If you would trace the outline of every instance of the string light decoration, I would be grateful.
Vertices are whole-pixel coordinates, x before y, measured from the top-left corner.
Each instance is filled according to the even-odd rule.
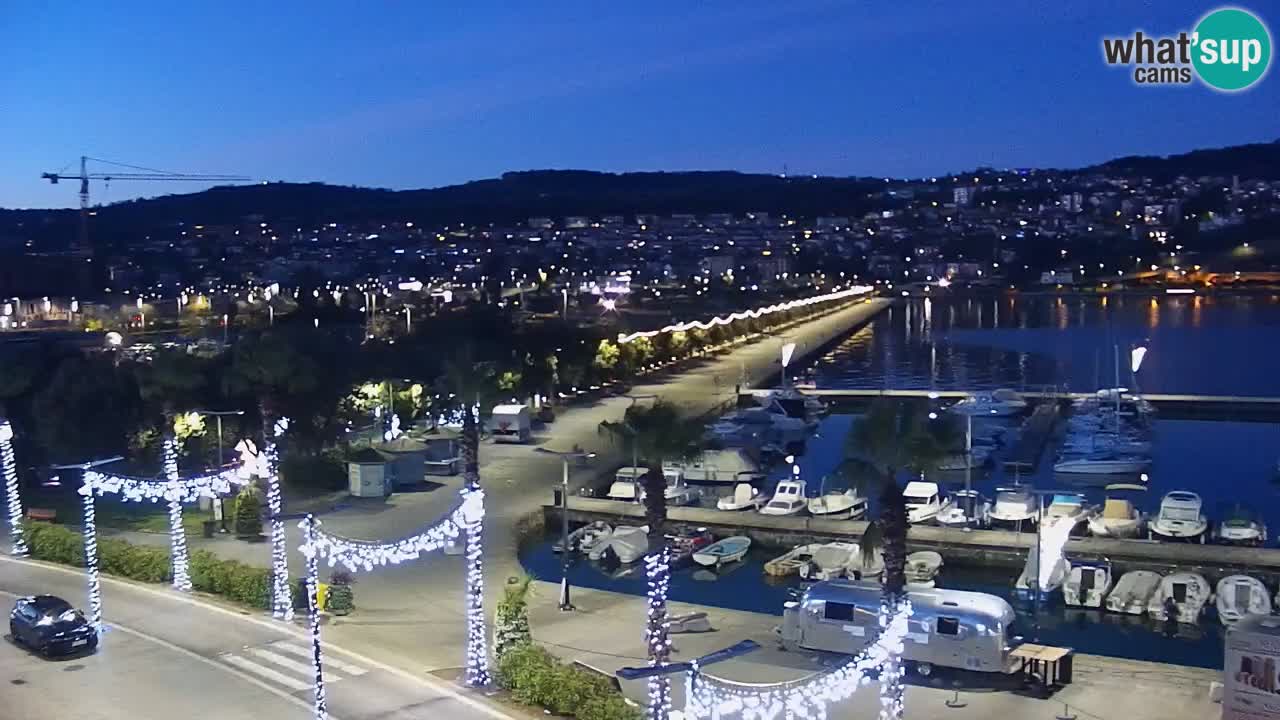
[[[11,544],[10,553],[16,556],[25,556],[28,552],[23,535],[22,518],[22,505],[19,489],[15,455],[13,444],[14,433],[11,423],[6,419],[0,417],[0,472],[3,476],[6,490],[6,506]]]
[[[172,586],[177,590],[185,592],[190,590],[192,586],[188,571],[189,559],[182,514],[183,510],[182,501],[171,496],[168,500],[171,542]],[[167,433],[162,446],[163,460],[163,471],[168,484],[179,480],[176,442],[172,435]]]
[[[855,286],[845,290],[804,298],[747,311],[732,313],[726,316],[717,316],[708,321],[696,321],[684,322],[666,326],[658,330],[638,332],[627,334],[618,334],[618,343],[627,343],[640,338],[648,338],[671,332],[683,332],[693,329],[708,330],[719,325],[726,325],[739,320],[758,318],[772,314],[820,303],[844,299],[866,294],[875,290],[870,286]]]
[[[465,542],[466,573],[465,577],[466,619],[466,684],[471,687],[482,687],[490,683],[485,612],[483,608],[483,557],[482,538],[484,511],[484,491],[475,485],[463,488],[462,516]]]
[[[766,685],[734,682],[700,676],[696,669],[687,676],[685,717],[722,719],[736,714],[744,720],[778,720],[795,718],[825,720],[829,705],[845,700],[861,687],[870,683],[872,673],[878,669],[881,686],[882,718],[886,718],[886,711],[897,712],[891,717],[902,717],[901,697],[886,698],[886,688],[892,685],[892,678],[885,676],[886,670],[901,664],[897,660],[903,651],[912,609],[909,602],[903,601],[892,614],[883,614],[880,619],[881,630],[877,641],[836,669],[788,683]]]
[[[303,531],[303,543],[302,548],[305,559],[306,587],[308,606],[308,620],[312,650],[312,661],[315,678],[313,687],[315,720],[324,720],[328,717],[323,675],[323,663],[318,606],[318,575],[317,546],[315,540],[315,522],[313,514],[307,514],[300,526]]]
[[[273,423],[271,431],[265,439],[263,452],[260,456],[259,475],[267,480],[267,498],[271,540],[273,617],[291,622],[293,616],[292,600],[288,578],[288,556],[283,516],[283,499],[279,476],[278,438],[282,436],[289,426],[289,418],[281,417]]]
[[[365,572],[387,565],[395,565],[415,559],[425,554],[442,549],[446,543],[460,536],[464,523],[464,503],[453,510],[445,519],[422,531],[398,540],[377,542],[350,539],[320,530],[321,522],[315,521],[312,530],[312,538],[308,541],[316,556],[325,558],[330,566],[341,565],[353,572]]]
[[[666,603],[670,582],[670,548],[664,546],[660,553],[646,555],[644,559],[648,586],[648,598],[646,632],[646,641],[650,666],[666,664],[669,660],[672,648],[669,636],[669,620]],[[670,676],[663,674],[650,677],[648,683],[648,717],[654,720],[667,720],[671,712]]]
[[[102,605],[97,546],[96,511],[93,491],[87,482],[79,490],[83,500],[83,528],[85,569],[88,581],[89,621],[95,632],[101,635]]]

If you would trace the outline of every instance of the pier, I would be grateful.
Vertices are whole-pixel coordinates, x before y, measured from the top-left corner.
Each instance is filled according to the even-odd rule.
[[[1228,574],[1246,573],[1272,585],[1280,582],[1280,549],[1088,537],[1070,539],[1065,552],[1073,560],[1109,560],[1119,573],[1134,569],[1154,570],[1166,574],[1175,570],[1200,572],[1215,581]],[[694,507],[669,507],[668,522],[673,527],[706,528],[718,536],[744,535],[760,546],[782,549],[816,541],[855,541],[865,533],[868,521],[826,519],[803,516],[768,516],[752,512],[733,512]],[[931,550],[939,552],[948,564],[1006,567],[1019,570],[1036,544],[1035,533],[1006,530],[967,530],[934,526],[912,525],[908,535],[908,551]],[[614,524],[644,525],[644,507],[637,503],[572,496],[567,504],[570,522],[583,523],[599,520]],[[549,527],[558,527],[560,508],[552,503],[543,507]]]

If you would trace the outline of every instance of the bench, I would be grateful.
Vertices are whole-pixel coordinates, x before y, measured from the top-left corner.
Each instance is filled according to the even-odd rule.
[[[25,513],[28,520],[38,521],[53,522],[56,520],[56,510],[52,509],[36,508],[28,508]]]

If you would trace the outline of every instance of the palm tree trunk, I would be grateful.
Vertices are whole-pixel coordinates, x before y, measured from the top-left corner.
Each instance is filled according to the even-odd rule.
[[[183,510],[181,502],[175,499],[169,499],[168,506],[170,524],[172,575],[172,586],[179,591],[189,591],[192,586],[188,570],[188,552],[183,521]],[[172,483],[178,481],[179,473],[177,457],[177,441],[174,434],[174,417],[172,412],[167,409],[163,416],[162,465],[166,480]]]
[[[267,486],[267,498],[272,564],[272,602],[273,614],[277,619],[292,619],[292,595],[289,585],[287,543],[283,518],[283,502],[279,471],[279,450],[276,435],[277,414],[274,399],[264,392],[259,403],[263,435],[262,453],[265,461],[262,466]]]
[[[895,615],[905,599],[905,572],[908,517],[904,496],[896,478],[896,469],[890,468],[882,485],[879,511],[883,532],[884,561],[883,592],[881,611],[881,627],[887,627],[888,620]],[[904,692],[902,663],[900,657],[891,654],[881,669],[882,701],[881,720],[897,720],[901,717]]]
[[[648,586],[648,613],[645,636],[648,649],[650,665],[663,665],[669,662],[671,650],[668,631],[667,597],[670,580],[670,557],[665,534],[665,523],[667,518],[666,483],[660,462],[652,460],[644,479],[646,520],[648,524],[648,551],[645,557],[646,575]],[[649,701],[648,716],[649,720],[665,720],[669,717],[671,697],[669,676],[664,674],[650,677],[648,687]]]
[[[481,504],[479,512],[469,515],[464,529],[466,566],[465,577],[466,618],[467,625],[465,682],[469,686],[478,688],[490,683],[483,602],[483,559],[482,555],[483,509]],[[465,404],[462,430],[463,488],[464,504],[472,494],[481,492],[478,461],[479,443],[479,427],[476,415],[478,409]]]

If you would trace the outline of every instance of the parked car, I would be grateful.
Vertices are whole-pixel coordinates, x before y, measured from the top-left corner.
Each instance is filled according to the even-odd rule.
[[[10,614],[10,633],[15,642],[46,655],[66,654],[93,651],[98,643],[98,634],[82,613],[71,606],[67,601],[50,594],[19,598]]]

